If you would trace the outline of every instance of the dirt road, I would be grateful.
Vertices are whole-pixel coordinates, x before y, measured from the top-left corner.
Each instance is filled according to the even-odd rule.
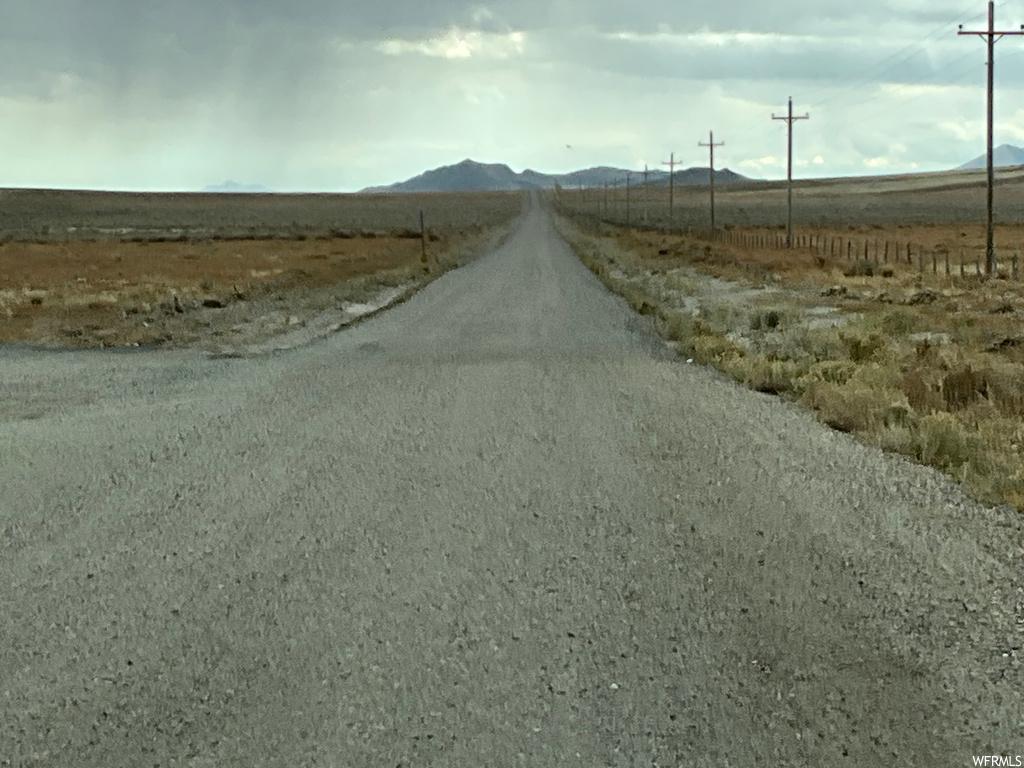
[[[647,326],[578,262],[535,200],[514,236],[495,252],[440,279],[405,304],[313,346],[263,358],[210,360],[195,352],[0,353],[0,766],[792,766],[971,765],[972,754],[1024,754],[1024,527],[1013,513],[976,507],[936,473],[859,446],[773,398],[749,392],[673,357]]]

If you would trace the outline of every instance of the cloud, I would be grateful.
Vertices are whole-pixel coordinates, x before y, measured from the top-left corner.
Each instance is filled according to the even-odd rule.
[[[375,46],[376,50],[387,55],[399,56],[411,53],[450,59],[463,59],[478,56],[500,59],[504,59],[523,53],[525,35],[520,32],[512,32],[505,34],[486,33],[474,30],[463,30],[453,26],[442,35],[420,40],[405,40],[395,39],[383,41]]]
[[[349,189],[387,182],[469,156],[552,170],[649,158],[654,168],[674,150],[690,165],[707,164],[706,152],[695,147],[711,128],[728,143],[729,161],[737,167],[773,176],[785,173],[785,125],[770,120],[793,94],[797,112],[811,111],[811,120],[794,127],[799,157],[828,158],[829,173],[859,171],[884,157],[894,168],[954,166],[979,153],[983,122],[984,48],[977,40],[956,37],[956,23],[984,21],[984,7],[964,14],[961,0],[862,0],[855,4],[804,0],[623,3],[619,0],[377,0],[368,4],[326,0],[176,0],[172,5],[125,0],[13,0],[0,6],[0,140],[7,158],[1,184],[198,188],[224,178],[252,179],[277,188]],[[998,50],[997,134],[1004,140],[1023,141],[1020,114],[1024,46],[1005,43]],[[1017,0],[999,8],[999,24],[1024,22],[1024,3]],[[810,161],[806,173],[823,172],[826,164]],[[906,146],[894,153],[894,135]]]

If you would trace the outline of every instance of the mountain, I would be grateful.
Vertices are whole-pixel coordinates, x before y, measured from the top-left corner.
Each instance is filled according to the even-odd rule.
[[[710,170],[706,167],[702,168],[697,167],[675,172],[673,176],[673,184],[686,186],[691,185],[696,186],[708,184]],[[751,179],[726,169],[715,169],[715,184],[730,184],[751,181]],[[664,173],[662,178],[655,181],[658,183],[668,184],[668,173]]]
[[[271,191],[268,188],[259,184],[242,184],[229,180],[221,184],[208,186],[202,190],[206,193],[267,193]]]
[[[583,187],[624,186],[626,182],[626,169],[603,166],[580,170],[564,174],[547,174],[529,169],[517,174],[505,164],[483,164],[467,159],[460,163],[431,170],[406,181],[387,186],[373,187],[361,190],[366,193],[403,192],[486,191],[541,189],[551,189],[558,185],[569,188]],[[674,173],[675,183],[699,185],[707,184],[708,170],[695,168]],[[727,170],[716,170],[715,183],[730,183],[749,179]],[[669,173],[659,170],[651,170],[647,179],[652,183],[667,182]],[[631,184],[642,183],[643,172],[630,171]]]
[[[383,187],[367,188],[363,192],[419,192],[519,190],[537,187],[521,177],[504,164],[483,164],[467,159],[455,165],[445,166],[426,172],[406,181]]]
[[[1024,165],[1024,149],[1012,145],[1004,144],[994,149],[994,156],[993,161],[994,167],[1003,167],[1020,165]],[[987,155],[984,154],[959,167],[957,170],[982,169],[987,167]]]

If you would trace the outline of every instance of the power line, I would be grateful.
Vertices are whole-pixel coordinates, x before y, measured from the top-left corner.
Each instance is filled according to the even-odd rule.
[[[714,148],[717,146],[724,146],[724,142],[716,144],[713,137],[713,131],[709,131],[709,143],[698,142],[698,146],[703,147],[708,147],[710,152],[709,169],[710,205],[710,210],[711,228],[713,234],[715,230],[715,209],[714,186]]]
[[[669,217],[670,227],[674,222],[674,169],[676,165],[681,165],[682,163],[674,160],[674,151],[670,157],[670,161],[663,161],[662,164],[670,166],[669,185],[669,189],[670,193],[669,198]]]
[[[1020,25],[1020,29],[1016,31],[995,31],[995,8],[993,0],[988,1],[988,28],[983,31],[965,31],[961,24],[957,35],[976,35],[986,40],[988,55],[987,78],[987,228],[986,251],[986,273],[992,277],[996,269],[993,232],[994,164],[993,146],[994,132],[994,46],[1003,36],[1024,36],[1024,25]]]
[[[884,57],[877,62],[868,70],[869,74],[847,84],[845,88],[837,91],[832,86],[821,86],[813,87],[804,93],[804,99],[815,106],[820,107],[844,96],[847,88],[873,84],[882,77],[911,59],[913,55],[919,52],[919,48],[933,39],[938,39],[952,27],[964,19],[964,14],[959,14],[950,20],[939,25],[923,38],[915,41],[895,52]],[[816,97],[822,91],[833,92],[833,95],[819,102]],[[985,17],[984,12],[967,18],[968,23]],[[892,59],[898,59],[878,71],[879,66],[884,65]],[[1005,0],[999,6],[1007,4]]]
[[[795,121],[809,119],[809,114],[798,116],[793,116],[793,102],[791,96],[788,101],[788,116],[780,116],[772,115],[772,119],[786,121],[788,129],[788,151],[787,174],[787,202],[788,210],[786,243],[788,248],[792,246],[792,175],[793,153],[793,125]]]

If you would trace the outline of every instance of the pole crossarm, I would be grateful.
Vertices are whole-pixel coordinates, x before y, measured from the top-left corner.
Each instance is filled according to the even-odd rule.
[[[663,161],[662,164],[670,166],[669,181],[669,216],[670,224],[674,222],[674,169],[676,165],[681,165],[681,161],[675,161],[673,152],[670,156],[670,161]]]
[[[711,229],[713,233],[716,230],[715,219],[714,178],[714,151],[715,147],[725,146],[724,142],[714,143],[713,131],[709,131],[709,143],[698,142],[698,147],[708,147],[710,155],[709,160],[709,178],[710,200],[710,209]]]
[[[988,5],[988,30],[964,30],[963,25],[959,25],[958,36],[977,36],[985,40],[987,47],[987,129],[986,133],[987,153],[987,199],[986,214],[987,218],[986,247],[986,272],[991,278],[996,270],[996,258],[994,248],[994,148],[994,44],[1005,36],[1024,36],[1024,25],[1021,25],[1019,31],[995,30],[995,9],[994,0],[989,0]]]
[[[787,247],[792,247],[792,176],[793,154],[793,126],[796,121],[810,119],[809,113],[801,116],[793,116],[793,99],[789,96],[788,105],[788,114],[784,116],[776,116],[773,112],[772,119],[787,122],[788,145],[787,176],[787,208],[788,212],[786,241]]]

